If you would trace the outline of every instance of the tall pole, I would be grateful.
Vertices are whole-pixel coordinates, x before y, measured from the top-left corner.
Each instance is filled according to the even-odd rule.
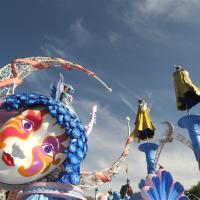
[[[155,171],[155,160],[156,150],[158,149],[158,145],[154,143],[144,143],[142,144],[137,148],[141,151],[145,153],[147,166],[147,170],[148,174],[153,174]]]
[[[178,125],[182,128],[184,128],[188,129],[188,131],[192,144],[194,153],[200,169],[200,130],[199,132],[200,124],[200,116],[198,115],[187,115],[183,117],[178,121]]]

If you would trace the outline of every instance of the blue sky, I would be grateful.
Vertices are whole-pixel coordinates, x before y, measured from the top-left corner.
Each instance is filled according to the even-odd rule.
[[[178,119],[185,114],[176,110],[172,76],[175,64],[182,64],[186,66],[194,83],[200,86],[199,76],[200,70],[199,66],[200,60],[199,52],[200,16],[200,2],[196,0],[181,0],[177,1],[169,0],[100,0],[55,0],[26,0],[14,1],[8,0],[1,2],[0,11],[0,63],[2,67],[14,59],[35,56],[58,56],[70,61],[76,62],[96,72],[113,90],[112,94],[107,93],[103,87],[95,80],[79,72],[67,72],[57,69],[36,73],[28,78],[18,91],[31,91],[48,94],[50,82],[57,83],[60,71],[64,74],[66,82],[72,84],[76,90],[74,97],[74,105],[82,120],[87,123],[92,105],[96,103],[99,108],[97,116],[97,122],[89,142],[90,149],[83,169],[90,170],[101,169],[110,165],[121,151],[124,144],[126,134],[125,117],[130,115],[133,127],[138,98],[144,98],[152,104],[151,116],[157,127],[157,138],[162,134],[161,120],[171,120],[175,126]],[[169,144],[161,157],[161,161],[187,188],[197,182],[200,178],[196,162],[192,153],[189,149],[178,143]],[[145,170],[146,166],[143,154],[139,153],[134,143],[128,160],[131,182],[135,191],[137,191],[137,182],[146,174]],[[103,191],[111,187],[117,191],[125,180],[123,169],[120,174],[111,183],[99,188]],[[199,113],[199,105],[192,110],[193,113]],[[113,141],[112,145],[107,141]]]

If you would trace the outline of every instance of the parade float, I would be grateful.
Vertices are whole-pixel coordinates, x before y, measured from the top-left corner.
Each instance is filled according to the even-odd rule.
[[[52,67],[60,67],[67,71],[76,70],[80,71],[94,78],[104,85],[109,92],[112,91],[95,73],[81,66],[59,58],[45,57],[30,57],[32,58],[16,59],[9,64],[0,69],[0,121],[1,125],[0,134],[0,152],[1,156],[0,167],[0,187],[9,192],[8,199],[85,199],[84,190],[93,188],[105,182],[111,181],[113,175],[119,168],[126,156],[127,158],[130,132],[123,152],[112,166],[101,171],[89,172],[81,172],[81,163],[86,155],[88,147],[87,142],[88,136],[91,132],[96,119],[97,106],[94,104],[91,120],[88,125],[83,125],[76,113],[72,105],[73,98],[72,93],[74,89],[71,85],[65,83],[63,75],[60,73],[60,79],[57,85],[51,85],[51,93],[49,97],[34,92],[21,94],[15,93],[16,86],[23,84],[25,78],[32,73],[42,70],[47,70]]]
[[[9,64],[0,69],[0,121],[1,125],[0,134],[0,187],[8,192],[8,200],[18,199],[22,200],[26,199],[30,200],[65,199],[86,199],[84,191],[97,188],[101,184],[112,181],[112,177],[117,173],[127,157],[129,153],[130,144],[139,144],[138,149],[143,152],[146,158],[147,168],[147,176],[140,181],[139,186],[141,193],[134,196],[128,180],[126,184],[122,186],[120,193],[111,193],[104,196],[104,199],[132,199],[155,200],[181,200],[188,199],[184,194],[184,188],[181,183],[174,181],[170,172],[164,169],[157,169],[159,159],[164,146],[175,139],[181,142],[194,151],[195,157],[200,166],[200,134],[199,130],[200,116],[196,115],[189,115],[189,109],[197,104],[200,100],[200,90],[192,82],[187,71],[181,66],[177,66],[174,75],[174,81],[178,110],[187,110],[188,114],[179,120],[178,125],[189,130],[190,140],[175,131],[172,122],[164,121],[168,128],[163,136],[155,143],[155,137],[156,129],[150,117],[150,107],[147,102],[141,99],[138,102],[138,111],[136,117],[134,130],[131,132],[129,124],[130,119],[127,117],[128,132],[123,151],[114,163],[109,167],[100,171],[86,172],[81,171],[81,164],[87,154],[88,144],[88,137],[91,132],[96,121],[97,106],[93,105],[91,120],[87,125],[83,124],[77,115],[72,103],[74,90],[72,86],[64,82],[64,77],[60,73],[60,79],[56,85],[51,85],[51,91],[49,96],[33,92],[20,94],[15,92],[16,87],[22,84],[24,80],[29,75],[41,70],[47,70],[52,67],[60,67],[67,71],[76,70],[80,71],[94,78],[104,85],[109,92],[112,91],[95,73],[81,66],[59,58],[47,57],[30,57],[32,58],[16,59]]]

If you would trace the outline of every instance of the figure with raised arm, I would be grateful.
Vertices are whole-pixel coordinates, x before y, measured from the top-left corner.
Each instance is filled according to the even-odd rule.
[[[58,82],[56,88],[52,83],[50,87],[51,89],[51,97],[56,100],[61,102],[62,103],[68,108],[75,113],[75,112],[72,106],[73,96],[72,97],[71,93],[74,93],[74,89],[71,85],[64,83],[64,78],[62,74],[60,74],[60,78]]]

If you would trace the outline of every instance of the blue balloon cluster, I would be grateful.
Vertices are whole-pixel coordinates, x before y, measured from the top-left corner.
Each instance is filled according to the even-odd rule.
[[[58,123],[62,126],[65,127],[66,133],[70,138],[70,142],[68,148],[65,149],[66,159],[63,164],[64,164],[64,172],[60,173],[58,181],[62,183],[68,183],[76,185],[80,183],[80,167],[81,161],[85,158],[88,147],[87,144],[87,136],[85,128],[77,116],[69,110],[69,109],[59,102],[42,95],[32,93],[28,94],[26,93],[24,94],[16,94],[9,96],[5,99],[5,102],[1,105],[0,109],[5,109],[8,111],[14,111],[22,109],[24,110],[36,106],[45,106],[48,110],[51,116],[56,118]]]

